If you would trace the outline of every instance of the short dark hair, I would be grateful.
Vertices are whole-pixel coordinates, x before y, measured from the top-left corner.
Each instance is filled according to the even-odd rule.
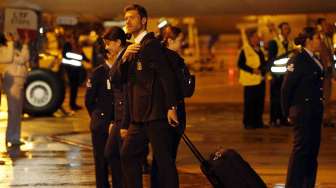
[[[132,4],[127,6],[124,9],[124,13],[128,12],[126,11],[136,10],[140,16],[141,20],[143,18],[146,18],[146,21],[148,18],[147,10],[142,6],[138,4]],[[147,20],[146,22],[145,27],[147,27]]]
[[[319,25],[323,24],[321,23],[326,21],[326,18],[323,18],[321,17],[317,19],[317,24]]]
[[[173,39],[174,41],[182,32],[183,31],[179,28],[174,26],[168,25],[170,26],[165,27],[162,33],[163,40]]]
[[[316,28],[312,27],[305,27],[301,33],[294,39],[294,41],[296,45],[300,45],[304,47],[306,46],[306,40],[308,39],[312,40],[314,36],[317,32],[316,33]]]
[[[148,18],[148,15],[146,9],[142,6],[138,4],[133,4],[129,5],[124,8],[124,12],[126,12],[132,10],[136,10],[139,14],[141,18]]]
[[[166,47],[168,44],[168,39],[170,39],[175,40],[182,32],[183,31],[179,28],[174,26],[169,25],[165,27],[161,33],[159,37],[160,40],[162,40],[162,42]]]
[[[246,35],[246,36],[249,40],[254,34],[257,34],[258,30],[257,28],[250,28],[245,31]]]
[[[0,46],[6,46],[7,44],[7,40],[5,35],[3,34],[5,33],[0,33]]]
[[[114,41],[119,40],[121,41],[121,45],[124,46],[126,45],[126,35],[122,28],[115,26],[112,27],[108,29],[107,30],[103,35],[102,38],[107,40],[111,40]]]
[[[287,22],[281,22],[278,26],[279,30],[280,28],[281,30],[284,25],[288,25],[289,27],[289,23]]]

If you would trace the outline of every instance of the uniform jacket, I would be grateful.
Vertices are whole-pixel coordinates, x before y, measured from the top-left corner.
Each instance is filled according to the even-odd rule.
[[[186,66],[183,58],[176,52],[167,48],[166,51],[166,55],[169,61],[170,66],[171,66],[174,71],[178,71],[182,69],[182,68]],[[184,101],[184,98],[183,94],[182,89],[181,89],[177,87],[176,91],[177,93],[177,98],[179,102]],[[175,74],[174,75],[177,82],[178,80],[177,75]],[[180,84],[175,84],[178,85]]]
[[[171,67],[168,62],[161,45],[160,41],[155,38],[153,33],[148,33],[142,40],[140,44],[141,47],[138,53],[132,60],[125,62],[121,68],[122,74],[127,84],[128,95],[129,99],[130,117],[132,122],[147,122],[149,121],[166,119],[168,108],[177,104],[176,85],[175,76]]]
[[[120,60],[124,53],[126,49],[127,48],[124,48],[119,55],[117,59],[115,64],[111,67],[110,74],[112,83],[112,87],[114,99],[114,117],[115,117],[114,121],[115,125],[122,129],[127,129],[128,127],[130,122],[129,105],[127,94],[127,84],[124,82],[122,82],[120,68],[121,64]]]
[[[282,106],[285,116],[292,115],[288,113],[302,110],[304,104],[309,104],[317,106],[316,104],[321,104],[323,100],[323,86],[324,72],[318,64],[314,60],[307,51],[303,49],[292,57],[290,59],[287,66],[288,71],[285,76],[281,92],[282,96]]]
[[[292,51],[294,47],[294,45],[292,41],[288,41],[287,45],[286,46],[283,39],[282,41],[279,37],[275,37],[274,39],[269,42],[268,53],[269,60],[273,61],[278,57],[285,57],[289,55]]]
[[[178,88],[176,91],[177,93],[177,97],[178,101],[177,110],[178,119],[180,124],[179,125],[177,128],[178,129],[178,133],[182,133],[185,130],[186,126],[186,114],[185,107],[184,96],[182,90]],[[183,58],[176,52],[172,50],[168,49],[166,49],[166,53],[167,57],[169,60],[170,64],[175,71],[179,71],[185,66],[186,66]],[[177,82],[179,79],[176,77],[179,75],[176,75],[175,74]]]
[[[114,104],[111,80],[110,75],[110,68],[104,63],[96,68],[93,72],[91,77],[87,83],[87,89],[85,97],[85,105],[90,115],[91,119],[91,124],[90,126],[92,131],[108,131],[108,126],[114,118]]]

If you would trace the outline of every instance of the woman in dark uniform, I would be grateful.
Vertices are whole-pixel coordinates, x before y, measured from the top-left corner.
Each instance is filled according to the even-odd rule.
[[[320,144],[321,130],[321,126],[323,114],[323,80],[324,71],[322,63],[313,54],[320,50],[320,39],[314,28],[308,27],[295,39],[295,43],[302,46],[301,50],[290,59],[287,66],[287,71],[282,88],[282,104],[284,112],[290,123],[294,124],[294,143],[292,153],[290,157],[286,184],[286,188],[314,188],[315,184],[318,164],[317,160]]]
[[[178,54],[181,50],[182,44],[184,37],[181,29],[177,27],[171,26],[167,26],[162,33],[163,44],[167,47],[166,54],[172,67],[174,71],[178,71],[182,69],[186,66],[183,58]],[[178,102],[177,107],[177,112],[179,124],[174,127],[170,127],[171,134],[173,135],[173,157],[175,161],[176,159],[177,153],[180,140],[183,133],[186,127],[186,115],[184,97],[181,89],[177,91]],[[157,166],[155,162],[155,155],[152,166],[151,177],[151,188],[158,188],[159,184],[157,175],[158,171],[157,170]]]
[[[110,127],[109,135],[105,149],[105,156],[108,160],[112,168],[112,182],[113,188],[122,188],[124,184],[124,180],[122,171],[121,167],[120,154],[120,149],[123,142],[123,138],[126,136],[128,127],[130,122],[129,110],[128,105],[129,105],[128,100],[126,89],[127,86],[123,80],[119,71],[120,64],[119,64],[128,44],[126,41],[126,36],[124,32],[121,28],[117,27],[113,27],[106,32],[103,36],[104,43],[108,52],[106,57],[108,61],[112,61],[113,65],[110,71],[110,76],[112,84],[112,88],[114,99],[114,120],[113,125],[114,126]]]
[[[174,71],[179,71],[185,67],[186,65],[183,58],[179,55],[182,49],[182,45],[184,38],[184,36],[180,28],[179,28],[172,26],[168,26],[163,32],[163,41],[167,48],[168,48],[167,52],[167,56],[172,66]],[[172,129],[172,134],[173,132],[175,139],[176,137],[176,142],[173,147],[175,147],[176,152],[174,153],[175,157],[174,158],[176,159],[178,145],[181,137],[186,127],[186,115],[184,97],[182,91],[182,89],[178,89],[177,92],[178,101],[177,108],[177,113],[179,122],[178,126]],[[179,80],[178,78],[175,80]],[[183,69],[186,70],[188,69]]]
[[[116,62],[121,57],[126,45],[126,36],[122,29],[118,27],[112,27],[103,36],[106,48],[106,59],[105,63],[99,66],[93,71],[92,75],[87,84],[87,90],[85,98],[85,103],[88,111],[91,117],[91,122],[90,126],[92,135],[92,140],[95,163],[96,175],[96,184],[97,188],[101,188],[110,187],[108,179],[108,166],[111,166],[112,176],[112,184],[113,188],[123,188],[123,182],[120,159],[120,154],[119,150],[121,142],[120,133],[120,129],[127,129],[128,123],[126,103],[126,95],[124,95],[123,85],[119,83],[117,68],[118,64]]]

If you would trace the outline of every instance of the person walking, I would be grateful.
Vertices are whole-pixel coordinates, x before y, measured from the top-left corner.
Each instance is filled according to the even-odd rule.
[[[28,48],[29,37],[27,33],[24,36],[22,43],[20,40],[16,41],[7,41],[4,34],[0,33],[0,51],[6,51],[11,58],[11,60],[6,64],[4,68],[2,88],[7,97],[8,115],[6,134],[6,147],[18,146],[24,144],[20,139],[21,135],[21,129],[22,113],[24,98],[24,85],[28,72],[29,51]]]

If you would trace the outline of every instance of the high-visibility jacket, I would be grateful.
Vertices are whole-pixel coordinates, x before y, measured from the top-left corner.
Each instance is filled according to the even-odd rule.
[[[277,54],[272,54],[276,56],[270,58],[276,58],[277,60],[272,62],[271,71],[273,75],[284,75],[286,72],[287,71],[286,64],[290,56],[290,52],[294,50],[295,45],[292,41],[288,41],[288,44],[287,51],[283,43],[284,40],[282,36],[280,35],[278,36],[273,38],[273,40],[276,44],[277,48]]]
[[[288,48],[287,52],[283,44],[283,38],[280,36],[276,37],[274,39],[275,43],[276,41],[277,47],[277,57],[279,57],[289,52],[290,50],[291,52],[294,48],[294,43],[292,41],[288,41]]]
[[[245,44],[242,49],[244,52],[246,60],[246,65],[252,68],[253,69],[258,69],[261,64],[259,56],[255,51],[249,44]],[[244,86],[252,86],[260,84],[263,78],[262,78],[261,74],[254,74],[241,69],[240,68],[239,82]]]

